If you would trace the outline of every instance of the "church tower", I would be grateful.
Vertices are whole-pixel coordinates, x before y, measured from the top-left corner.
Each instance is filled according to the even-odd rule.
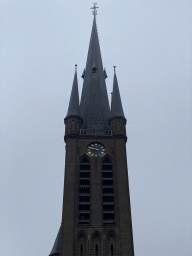
[[[97,8],[95,3],[92,9],[94,16],[86,66],[82,76],[84,80],[80,104],[79,99],[77,75],[77,67],[76,67],[68,110],[67,114],[64,120],[65,126],[65,134],[64,138],[66,145],[64,189],[62,221],[54,246],[49,256],[134,256],[132,227],[127,165],[126,148],[127,137],[126,134],[126,119],[124,115],[120,94],[115,67],[114,68],[114,74],[112,100],[110,109],[105,80],[107,77],[106,71],[103,67],[97,30],[96,20]]]

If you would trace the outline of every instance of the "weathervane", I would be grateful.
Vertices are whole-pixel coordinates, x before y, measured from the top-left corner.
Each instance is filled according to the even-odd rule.
[[[95,18],[97,14],[97,8],[98,8],[100,7],[96,7],[97,3],[92,3],[95,5],[91,8],[89,9],[93,9],[93,14]]]

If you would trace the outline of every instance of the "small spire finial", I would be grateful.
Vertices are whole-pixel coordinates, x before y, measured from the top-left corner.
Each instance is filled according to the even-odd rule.
[[[89,9],[93,9],[92,14],[93,12],[94,18],[96,18],[97,12],[97,8],[98,8],[100,7],[96,7],[97,3],[92,3],[95,5],[91,8]]]
[[[75,72],[77,72],[77,64],[75,64]]]
[[[114,67],[114,74],[116,74],[116,69],[115,71],[116,66],[112,66]]]

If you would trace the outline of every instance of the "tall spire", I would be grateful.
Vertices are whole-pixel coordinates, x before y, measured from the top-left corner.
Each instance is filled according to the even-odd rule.
[[[109,104],[108,99],[105,81],[105,75],[103,70],[103,66],[102,62],[100,49],[98,36],[95,16],[96,14],[95,4],[94,3],[93,12],[94,16],[92,29],[89,47],[87,59],[86,68],[84,76],[84,80],[81,99],[80,108],[81,117],[83,118],[83,122],[82,129],[109,129],[108,121],[110,114]]]
[[[76,115],[80,116],[79,103],[79,94],[78,89],[77,72],[77,65],[75,65],[75,73],[73,83],[71,94],[68,110],[67,116],[66,117],[70,116],[71,115]]]
[[[114,73],[113,90],[112,96],[111,109],[111,118],[114,117],[123,117],[125,118],[122,105],[119,89],[118,84],[115,68],[115,65],[114,67]]]

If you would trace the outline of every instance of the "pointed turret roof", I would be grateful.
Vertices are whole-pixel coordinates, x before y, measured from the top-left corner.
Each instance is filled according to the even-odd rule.
[[[54,256],[58,255],[59,256],[60,254],[60,250],[61,236],[61,225],[57,235],[54,245],[50,254],[48,255],[50,256]]]
[[[78,68],[76,68],[73,82],[71,94],[68,110],[67,114],[66,118],[67,117],[71,115],[76,115],[80,116],[79,101],[78,83],[77,78],[77,69]],[[77,67],[77,65],[75,66]]]
[[[115,70],[115,65],[114,67],[114,74],[113,89],[111,105],[111,118],[114,117],[121,117],[125,118],[122,105],[119,89],[118,84],[117,78]]]
[[[85,129],[109,129],[108,120],[110,116],[110,112],[108,99],[106,86],[105,81],[105,74],[104,74],[102,61],[96,24],[96,19],[94,14],[94,17],[91,35],[89,48],[88,53],[85,73],[80,106],[80,114],[83,119],[83,123],[82,128]]]

